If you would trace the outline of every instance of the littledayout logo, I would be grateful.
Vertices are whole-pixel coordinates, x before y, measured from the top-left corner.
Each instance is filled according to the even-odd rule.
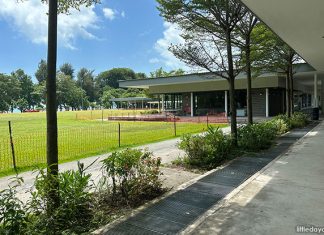
[[[324,226],[320,227],[321,226],[305,225],[297,225],[296,228],[296,232],[299,233],[307,233],[320,234],[324,234]]]

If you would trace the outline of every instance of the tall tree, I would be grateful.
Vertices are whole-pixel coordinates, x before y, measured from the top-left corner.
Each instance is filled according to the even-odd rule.
[[[62,73],[58,73],[57,76],[57,98],[58,106],[62,111],[63,107],[65,110],[69,110],[70,108],[73,110],[78,110],[82,108],[88,108],[89,106],[89,101],[84,90],[78,86],[77,85],[75,80],[74,80],[69,76]]]
[[[95,102],[97,98],[97,93],[95,85],[94,77],[93,72],[94,72],[92,69],[92,71],[85,68],[81,68],[78,73],[77,76],[77,85],[85,91],[87,96],[89,97],[89,101],[91,102]]]
[[[102,95],[103,89],[106,85],[107,86],[114,88],[118,88],[119,86],[118,80],[132,80],[137,78],[136,74],[135,73],[132,69],[126,68],[113,68],[113,69],[100,73],[96,78],[96,82],[99,88],[100,88],[100,92]]]
[[[39,83],[42,83],[46,81],[47,75],[47,62],[43,59],[39,62],[37,71],[35,72],[35,76]]]
[[[6,112],[11,111],[11,113],[16,106],[16,102],[18,101],[21,90],[19,81],[16,77],[8,75],[2,74],[0,74],[0,112]]]
[[[98,0],[40,0],[45,3],[49,3],[48,20],[48,38],[47,61],[46,95],[47,135],[47,155],[48,177],[53,183],[48,193],[48,212],[52,214],[52,210],[59,206],[59,185],[57,180],[58,170],[58,154],[57,131],[57,114],[56,91],[56,74],[57,52],[57,17],[58,13],[68,13],[71,8],[79,9],[81,5],[89,6],[100,1]]]
[[[233,42],[233,37],[234,31],[240,21],[245,14],[245,8],[238,2],[234,0],[190,0],[186,1],[180,0],[157,0],[159,4],[158,8],[165,19],[170,22],[178,24],[183,31],[183,37],[187,42],[183,45],[176,45],[171,47],[171,51],[180,59],[190,65],[200,67],[216,75],[224,78],[228,81],[230,94],[231,133],[234,145],[237,145],[237,125],[236,114],[237,116],[235,97],[235,78],[239,71],[239,62],[236,58]]]
[[[27,109],[31,109],[31,107],[35,105],[35,102],[33,94],[34,90],[34,85],[32,80],[31,77],[26,74],[25,73],[22,69],[19,69],[17,70],[11,74],[14,77],[19,81],[20,85],[20,91],[19,96],[20,102],[20,110],[23,111]]]
[[[264,24],[260,24],[253,33],[252,37],[262,38],[262,39],[259,45],[258,53],[259,53],[258,57],[260,65],[259,68],[278,73],[283,73],[286,78],[286,112],[289,118],[292,115],[294,102],[293,99],[294,94],[293,89],[293,66],[296,62],[301,61],[300,56],[288,45],[283,41],[266,26]]]
[[[147,78],[147,75],[145,73],[139,72],[140,73],[136,73],[136,79],[143,79]]]
[[[181,69],[173,70],[172,70],[168,72],[164,70],[163,69],[161,66],[160,68],[152,72],[150,72],[150,77],[153,78],[165,77],[176,76],[185,74],[185,71]]]
[[[258,18],[254,16],[255,15],[247,10],[246,9],[246,13],[238,23],[237,29],[238,35],[237,40],[234,39],[234,41],[241,49],[245,62],[245,70],[247,78],[247,110],[248,122],[249,124],[253,124],[253,117],[252,96],[252,69],[253,57],[251,59],[251,50],[253,50],[253,46],[256,42],[252,41],[252,37],[251,37],[253,30],[257,24],[258,22]]]
[[[66,75],[72,77],[70,78],[74,79],[74,70],[72,64],[68,63],[65,63],[61,65],[59,69],[59,71]]]

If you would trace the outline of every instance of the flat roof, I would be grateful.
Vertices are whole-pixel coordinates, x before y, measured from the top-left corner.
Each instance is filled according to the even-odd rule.
[[[145,97],[129,97],[125,98],[113,98],[108,101],[115,102],[124,102],[139,101],[153,101],[153,99]]]
[[[207,82],[220,82],[220,83],[225,81],[225,79],[212,73],[208,72],[206,73],[196,73],[181,75],[167,77],[151,78],[144,79],[130,80],[119,81],[119,86],[125,88],[137,88],[148,89],[152,87],[171,85],[178,85],[183,84],[190,85],[190,84],[194,85],[195,83],[199,84]],[[295,73],[311,72],[315,71],[313,67],[306,63],[302,63],[294,65],[294,69]],[[278,77],[278,73],[272,73],[266,72],[257,76],[255,79],[260,78],[271,78]],[[246,73],[242,72],[235,79],[238,80],[246,79]]]

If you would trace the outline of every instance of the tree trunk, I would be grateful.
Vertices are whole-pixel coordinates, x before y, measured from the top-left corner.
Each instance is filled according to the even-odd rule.
[[[57,125],[57,113],[56,90],[56,74],[57,52],[57,9],[58,5],[57,0],[49,0],[48,27],[48,40],[47,69],[46,92],[47,96],[46,103],[47,131],[47,161],[49,186],[48,199],[48,203],[47,207],[48,213],[52,213],[53,209],[57,208],[59,205],[59,185],[57,180],[58,170],[58,160]]]
[[[291,106],[290,91],[290,79],[289,70],[286,74],[286,113],[289,118],[291,117]]]
[[[232,52],[232,44],[231,36],[230,32],[227,32],[226,35],[227,50],[228,64],[228,71],[229,79],[228,77],[229,87],[230,105],[231,125],[231,134],[234,147],[235,146],[237,146],[237,114],[235,96],[235,81],[234,70]]]
[[[246,64],[247,82],[247,108],[248,124],[253,124],[253,115],[252,98],[252,82],[251,63],[251,59],[250,40],[248,37],[246,40]]]
[[[290,64],[289,69],[289,74],[290,90],[290,96],[291,112],[291,116],[294,112],[294,94],[293,79],[293,64]]]

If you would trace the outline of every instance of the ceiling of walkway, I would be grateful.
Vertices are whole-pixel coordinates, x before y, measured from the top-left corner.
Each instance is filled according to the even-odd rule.
[[[240,0],[253,12],[279,36],[294,49],[310,64],[318,71],[324,71],[324,0]]]

